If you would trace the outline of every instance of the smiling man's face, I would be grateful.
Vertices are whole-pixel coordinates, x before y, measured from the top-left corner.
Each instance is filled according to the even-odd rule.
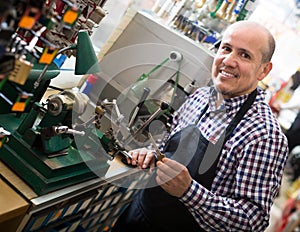
[[[258,81],[262,80],[269,72],[271,70],[272,66],[271,62],[266,62],[262,63],[263,53],[268,45],[268,38],[265,31],[250,24],[247,26],[242,23],[228,28],[223,35],[222,41],[213,63],[212,78],[216,89],[222,94],[224,98],[230,98],[246,94],[252,92],[257,87]]]

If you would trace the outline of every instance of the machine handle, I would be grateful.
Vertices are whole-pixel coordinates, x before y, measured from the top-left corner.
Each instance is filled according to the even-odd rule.
[[[150,92],[150,89],[148,88],[144,88],[143,91],[143,93],[138,104],[134,110],[134,111],[129,121],[128,128],[132,128],[131,127],[133,124],[139,111],[142,107],[144,104],[144,103]]]

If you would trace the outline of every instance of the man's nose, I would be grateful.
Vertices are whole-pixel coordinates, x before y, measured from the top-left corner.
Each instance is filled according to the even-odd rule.
[[[224,54],[223,63],[224,64],[227,66],[235,67],[237,63],[237,58],[235,54],[233,53],[229,53],[225,55]]]

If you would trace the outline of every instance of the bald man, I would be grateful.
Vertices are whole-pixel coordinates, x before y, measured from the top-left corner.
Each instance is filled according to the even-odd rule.
[[[152,171],[148,188],[141,190],[130,206],[121,215],[113,229],[114,232],[127,232],[208,231],[238,231],[252,231],[261,232],[265,230],[269,222],[270,209],[277,194],[280,186],[284,167],[288,154],[287,141],[278,123],[264,97],[264,91],[258,88],[258,82],[264,79],[272,69],[271,59],[275,49],[275,42],[273,37],[267,29],[258,23],[247,21],[240,21],[229,26],[223,34],[222,42],[214,59],[212,70],[212,77],[213,85],[196,90],[176,112],[173,119],[171,132],[162,151],[166,154],[166,158],[158,162],[154,151],[143,148],[130,151],[133,158],[127,161],[142,169],[150,166]]]

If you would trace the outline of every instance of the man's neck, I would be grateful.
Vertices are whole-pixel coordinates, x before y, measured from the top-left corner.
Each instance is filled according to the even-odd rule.
[[[218,109],[222,103],[224,99],[225,98],[221,95],[223,94],[220,94],[218,91],[216,96],[217,98],[215,107],[217,108],[215,109]]]

